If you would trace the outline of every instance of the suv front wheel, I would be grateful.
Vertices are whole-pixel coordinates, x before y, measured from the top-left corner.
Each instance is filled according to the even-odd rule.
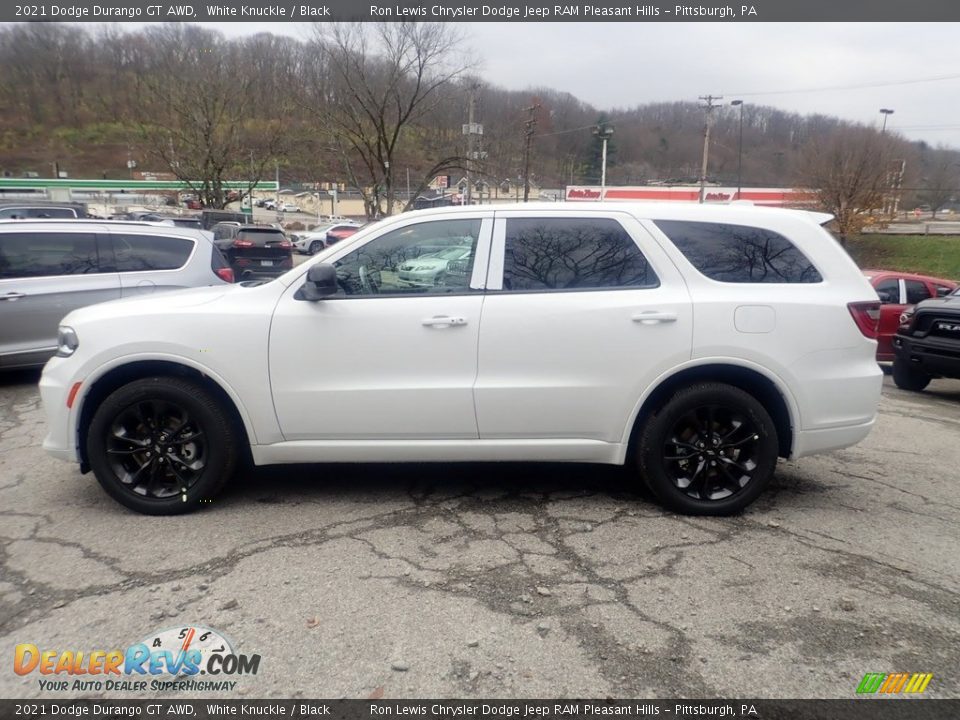
[[[778,456],[778,436],[770,415],[758,400],[742,389],[721,383],[702,383],[679,390],[646,420],[640,431],[637,447],[637,460],[640,473],[653,494],[667,507],[681,513],[699,515],[728,515],[741,511],[756,499],[773,476]]]
[[[218,399],[200,384],[184,379],[161,376],[137,380],[121,387],[108,396],[96,410],[88,430],[86,441],[87,455],[92,469],[101,486],[118,502],[138,512],[153,515],[170,515],[188,512],[209,501],[219,492],[234,471],[237,452],[237,436],[230,419]]]
[[[915,369],[908,364],[908,361],[903,361],[899,357],[894,360],[892,371],[893,380],[897,387],[901,389],[918,392],[924,390],[929,384],[931,380],[931,376]]]

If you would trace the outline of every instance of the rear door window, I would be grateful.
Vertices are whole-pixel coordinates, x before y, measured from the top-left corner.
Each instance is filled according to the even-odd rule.
[[[916,280],[910,280],[905,280],[906,298],[906,303],[911,305],[918,303],[931,297],[931,294],[927,284]]]
[[[822,276],[808,258],[784,236],[765,228],[719,223],[664,220],[656,220],[655,224],[673,243],[699,272],[712,280],[728,283],[820,283]]]
[[[96,237],[94,233],[47,232],[43,233],[0,233],[0,279],[90,274],[101,272],[97,250]]]
[[[117,270],[121,272],[172,270],[181,268],[187,261],[194,247],[194,241],[185,238],[149,235],[127,234],[112,234],[112,242]]]
[[[659,280],[634,240],[616,220],[605,218],[507,218],[505,228],[503,290],[507,292],[532,292],[649,287],[659,286]]]

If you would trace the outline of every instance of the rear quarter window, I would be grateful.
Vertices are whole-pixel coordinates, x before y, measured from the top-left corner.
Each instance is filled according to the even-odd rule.
[[[665,220],[655,220],[657,226],[700,273],[713,280],[728,283],[788,283],[801,284],[822,282],[822,276],[809,259],[783,235],[764,228],[731,224]]]
[[[187,262],[195,243],[187,238],[147,235],[125,234],[116,234],[111,237],[117,270],[121,272],[172,270],[180,268]]]

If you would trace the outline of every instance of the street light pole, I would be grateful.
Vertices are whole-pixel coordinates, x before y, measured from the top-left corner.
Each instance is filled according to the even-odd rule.
[[[738,182],[736,199],[740,199],[742,184],[742,150],[743,128],[743,101],[738,99],[731,102],[731,106],[739,106],[739,128],[738,151]]]
[[[881,132],[881,134],[885,134],[888,116],[894,114],[894,110],[887,108],[882,108],[878,111],[883,115],[883,122]]]
[[[601,175],[601,202],[604,198],[606,183],[607,153],[607,146],[609,138],[613,135],[614,129],[604,123],[600,123],[593,130],[593,134],[600,138],[602,142]]]

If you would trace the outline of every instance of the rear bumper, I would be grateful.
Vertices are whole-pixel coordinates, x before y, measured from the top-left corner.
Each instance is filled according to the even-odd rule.
[[[875,418],[865,423],[825,429],[799,431],[795,436],[795,443],[791,457],[796,458],[828,452],[845,448],[856,444],[863,440],[870,432],[875,423]]]
[[[897,360],[909,365],[913,369],[931,375],[953,378],[960,378],[960,344],[935,338],[927,338],[919,340],[898,334],[893,340],[894,354]]]

